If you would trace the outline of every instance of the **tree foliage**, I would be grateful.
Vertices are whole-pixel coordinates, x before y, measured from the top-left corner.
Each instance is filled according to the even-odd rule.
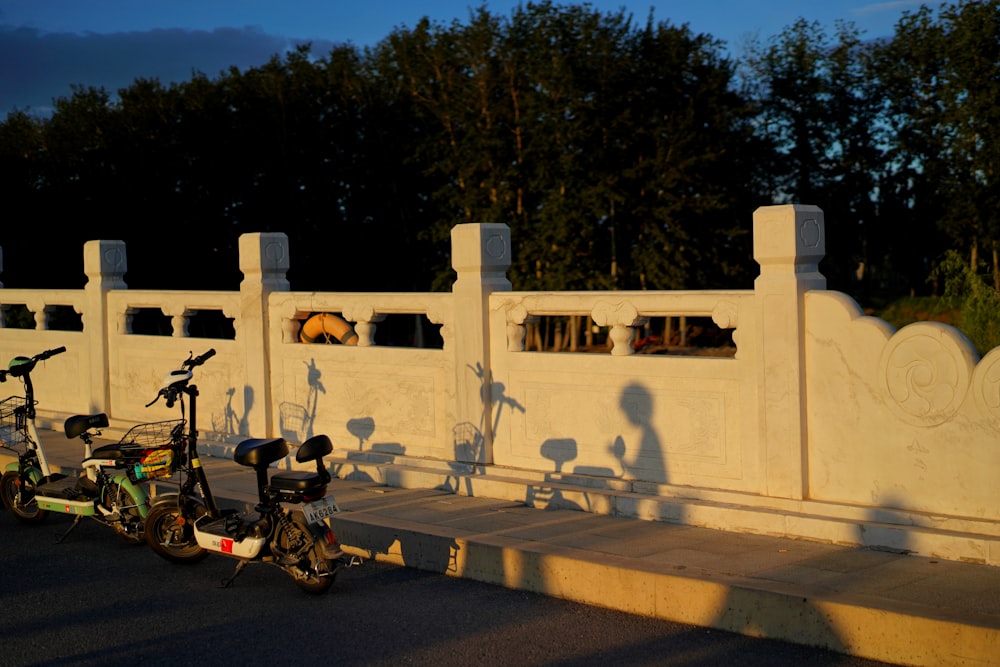
[[[956,326],[962,330],[982,355],[1000,345],[1000,293],[991,285],[984,281],[983,276],[978,267],[972,267],[955,250],[949,250],[944,253],[941,263],[934,269],[935,277],[939,278],[944,286],[943,296],[946,302],[954,306],[959,313],[959,317]]]
[[[756,206],[792,202],[820,205],[826,215],[828,235],[823,271],[832,287],[869,299],[884,293],[938,289],[926,281],[948,245],[959,249],[999,287],[997,155],[1000,99],[1000,0],[962,1],[905,14],[891,38],[867,41],[852,24],[838,24],[832,36],[802,19],[735,59],[716,39],[664,21],[596,11],[588,4],[527,3],[502,16],[480,5],[464,23],[438,24],[425,18],[412,29],[397,29],[371,49],[340,45],[321,55],[305,45],[246,71],[235,69],[167,85],[144,78],[117,92],[74,86],[48,119],[16,111],[0,124],[0,168],[10,209],[29,212],[24,224],[4,225],[4,282],[7,286],[58,287],[82,283],[81,243],[93,238],[124,239],[130,248],[127,281],[132,287],[233,288],[239,280],[236,240],[245,232],[280,231],[289,235],[293,256],[290,278],[298,290],[427,290],[450,286],[449,237],[453,225],[470,222],[506,222],[516,245],[510,277],[516,289],[664,289],[750,286],[755,273],[749,231]],[[53,267],[41,275],[29,271],[45,226],[70,229],[56,248],[45,246]]]
[[[930,209],[936,213],[936,223],[954,245],[967,253],[970,267],[976,267],[981,249],[993,250],[992,272],[997,273],[996,247],[1000,232],[1000,63],[1000,4],[963,0],[954,5],[943,5],[936,17],[927,6],[900,22],[894,41],[885,50],[887,90],[899,131],[898,160],[905,160],[931,187],[930,191],[939,202]],[[898,69],[890,70],[887,63],[895,63]]]

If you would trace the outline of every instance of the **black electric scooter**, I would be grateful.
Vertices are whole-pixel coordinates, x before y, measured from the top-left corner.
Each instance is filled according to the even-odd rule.
[[[277,566],[290,575],[298,586],[308,593],[319,594],[329,590],[341,566],[354,564],[354,560],[343,553],[326,519],[340,511],[334,498],[326,493],[331,476],[323,463],[323,457],[332,451],[332,443],[327,435],[315,435],[296,449],[295,458],[300,463],[315,462],[316,470],[280,471],[268,476],[268,466],[289,454],[289,445],[283,438],[249,439],[237,445],[234,456],[236,463],[253,468],[256,474],[259,501],[251,512],[218,508],[197,450],[198,436],[196,426],[197,386],[192,383],[192,370],[215,355],[214,349],[190,359],[166,377],[154,403],[162,396],[169,408],[179,401],[183,414],[184,396],[190,397],[190,417],[187,437],[187,469],[178,492],[156,497],[145,520],[146,541],[156,553],[167,560],[178,563],[198,562],[211,552],[237,559],[236,571],[222,585],[229,587],[247,564],[262,563]],[[298,509],[290,509],[284,505],[297,505]]]

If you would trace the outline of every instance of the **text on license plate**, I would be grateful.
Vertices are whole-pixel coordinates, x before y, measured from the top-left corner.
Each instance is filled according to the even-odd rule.
[[[323,498],[303,505],[303,510],[306,520],[310,523],[317,523],[340,512],[340,510],[334,498],[330,496],[324,496]]]

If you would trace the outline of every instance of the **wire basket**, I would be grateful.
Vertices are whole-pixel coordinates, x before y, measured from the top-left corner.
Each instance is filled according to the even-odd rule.
[[[13,450],[19,454],[25,453],[28,438],[27,433],[28,403],[26,398],[21,396],[12,396],[0,401],[0,446]]]
[[[119,447],[123,454],[123,463],[132,481],[172,476],[184,463],[184,448],[183,429],[186,422],[182,419],[140,424],[131,428],[120,440]]]
[[[141,450],[171,446],[179,439],[175,437],[175,432],[180,433],[185,425],[185,420],[181,419],[139,424],[129,429],[120,440],[119,445],[122,450],[136,449]]]

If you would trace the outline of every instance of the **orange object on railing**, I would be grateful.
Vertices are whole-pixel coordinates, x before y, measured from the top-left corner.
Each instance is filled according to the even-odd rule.
[[[358,338],[352,326],[342,318],[330,313],[318,313],[308,318],[302,325],[299,336],[300,342],[307,343],[325,342],[329,344],[331,336],[344,345],[357,345]]]

